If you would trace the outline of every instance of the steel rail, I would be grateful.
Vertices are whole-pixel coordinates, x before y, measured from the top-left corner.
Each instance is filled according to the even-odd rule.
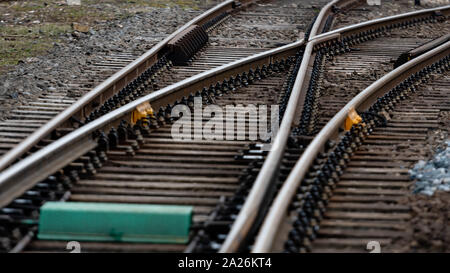
[[[427,43],[414,49],[409,52],[409,57],[414,58],[438,46],[447,42],[448,41],[450,41],[450,34],[447,34],[443,36]]]
[[[265,189],[267,189],[270,183],[275,177],[280,165],[291,129],[294,118],[301,95],[300,91],[305,79],[310,57],[313,48],[309,42],[305,50],[303,59],[289,99],[289,101],[277,135],[275,139],[260,171],[254,183],[247,199],[239,213],[225,241],[220,250],[221,253],[227,253],[236,252],[245,238],[258,214],[260,206],[265,195]]]
[[[450,40],[450,34],[447,34],[443,36],[428,42],[424,44],[409,51],[402,53],[396,60],[394,64],[394,68],[396,68],[401,65],[412,59],[413,59],[429,51],[434,48],[439,46],[445,43]]]
[[[164,50],[169,42],[179,34],[191,26],[203,23],[223,12],[233,10],[237,3],[235,0],[227,0],[219,4],[193,19],[171,34],[135,60],[114,74],[83,96],[76,102],[57,115],[47,123],[38,129],[12,149],[5,154],[0,159],[0,171],[3,170],[28,151],[40,141],[46,137],[53,131],[65,123],[72,117],[77,117],[80,121],[85,115],[87,110],[94,109],[94,103],[102,103],[115,93],[119,91],[129,82],[136,78],[158,60],[158,54]],[[245,6],[251,4],[255,0],[245,0],[239,2]]]
[[[251,190],[230,231],[219,251],[222,253],[229,253],[238,251],[245,239],[259,213],[259,208],[263,201],[267,190],[278,172],[292,126],[295,121],[296,113],[302,108],[305,95],[303,91],[307,72],[312,60],[311,56],[313,51],[314,43],[308,42],[305,49],[300,67],[280,126],[272,146],[254,183]],[[332,7],[342,1],[334,0],[324,6],[313,25],[310,36],[315,36],[320,30],[326,20],[326,15],[328,15]],[[347,4],[349,0],[344,0],[341,2]],[[335,38],[340,37],[337,33],[334,37]]]
[[[127,104],[83,126],[59,139],[6,169],[0,175],[0,207],[4,206],[22,194],[25,190],[59,170],[71,162],[97,146],[97,142],[94,135],[99,130],[109,130],[114,123],[123,119],[131,120],[131,113],[142,103],[149,102],[154,109],[166,105],[191,94],[212,83],[216,83],[218,79],[232,76],[245,70],[254,69],[258,66],[267,65],[279,59],[294,55],[304,44],[304,40],[296,42],[274,49],[247,57],[196,75],[152,93]]]
[[[189,78],[148,95],[111,112],[67,135],[12,166],[0,174],[0,206],[4,206],[22,193],[26,189],[60,169],[70,162],[94,148],[97,144],[94,133],[100,129],[104,129],[116,121],[129,115],[140,103],[149,102],[154,106],[163,106],[170,102],[174,102],[176,97],[181,98],[195,89],[200,90],[205,80],[217,81],[218,76],[230,76],[237,71],[260,64],[271,62],[280,56],[287,56],[305,44],[302,40],[289,45],[252,56],[214,69]],[[303,59],[299,74],[296,79],[291,97],[296,99],[297,103],[289,101],[285,116],[280,127],[280,131],[290,129],[296,112],[301,104],[301,94],[293,94],[305,84],[305,73],[310,63],[314,44],[333,39],[339,38],[340,33],[327,33],[327,35],[319,35],[315,37],[306,45],[305,54],[308,53],[308,57]],[[258,177],[269,182],[278,169],[279,160],[269,161],[270,156],[272,160],[280,157],[272,155],[277,153],[281,156],[285,146],[281,137],[277,136],[273,148],[263,166],[273,171],[265,171],[267,175],[274,174],[266,178],[260,173]],[[266,188],[258,188],[256,182],[251,192],[264,190]],[[239,221],[240,225],[246,225],[245,213],[244,220]],[[250,195],[244,206],[249,202]],[[252,206],[254,210],[259,206]],[[284,119],[287,120],[283,126]],[[256,194],[258,198],[262,195]],[[286,115],[291,117],[286,119]],[[289,118],[291,122],[287,123]]]
[[[311,38],[309,41],[312,41],[316,39],[322,39],[327,36],[334,34],[339,34],[344,37],[351,34],[355,32],[359,32],[363,29],[369,28],[374,28],[378,26],[381,26],[387,23],[396,23],[397,21],[400,23],[405,21],[405,19],[413,19],[419,17],[426,17],[432,15],[436,15],[440,12],[446,16],[450,15],[450,5],[446,5],[446,6],[410,12],[381,18],[371,20],[344,27],[324,33],[316,35],[316,36]]]
[[[348,114],[351,109],[355,109],[361,112],[368,109],[377,99],[410,75],[416,72],[439,59],[450,54],[450,41],[445,44],[440,46],[401,66],[382,77],[364,90],[356,96],[330,120],[309,145],[296,164],[283,185],[270,210],[257,237],[252,252],[257,253],[268,252],[270,251],[280,223],[285,215],[290,203],[306,173],[319,153],[323,148],[328,140],[338,135],[339,128],[343,127]]]
[[[333,5],[337,4],[340,1],[338,0],[333,0],[323,7],[319,13],[319,14],[316,19],[316,21],[311,29],[310,36],[308,41],[311,41],[312,39],[313,38],[319,34],[320,29],[323,29],[323,24],[325,23],[327,16],[330,12],[331,9]]]
[[[364,2],[364,0],[333,0],[323,7],[319,13],[317,17],[316,22],[311,29],[309,40],[310,41],[320,34],[321,30],[323,30],[323,28],[329,15],[331,14],[333,6],[339,5],[339,7],[343,8],[347,6],[352,5],[359,2]]]
[[[405,18],[409,19],[417,16],[426,17],[436,13],[438,11],[450,12],[450,6],[430,9],[377,19],[345,27],[325,33],[316,35],[320,26],[323,26],[323,22],[333,5],[336,5],[336,1],[332,1],[323,8],[315,22],[311,32],[311,37],[307,43],[303,58],[291,95],[287,108],[271,150],[268,155],[256,179],[248,197],[239,213],[237,218],[234,223],[230,232],[220,250],[220,252],[227,253],[237,251],[240,245],[244,240],[256,217],[266,189],[274,179],[279,167],[287,140],[290,134],[291,127],[295,121],[295,115],[299,114],[304,103],[298,99],[306,97],[302,88],[304,87],[307,70],[312,60],[311,55],[315,45],[336,39],[341,39],[345,34],[359,32],[365,29],[399,21],[403,22]],[[343,5],[351,5],[350,1],[342,1]]]

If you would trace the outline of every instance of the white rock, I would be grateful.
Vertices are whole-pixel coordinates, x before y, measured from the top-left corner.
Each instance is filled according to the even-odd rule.
[[[67,5],[71,6],[76,5],[81,5],[81,0],[66,0]]]
[[[439,179],[434,179],[432,183],[434,184],[432,185],[440,185],[441,184],[441,180]]]

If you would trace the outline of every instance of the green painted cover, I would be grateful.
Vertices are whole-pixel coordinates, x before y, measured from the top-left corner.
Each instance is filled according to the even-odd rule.
[[[65,202],[47,202],[41,208],[40,213],[38,239],[50,240],[106,241],[125,242],[156,243],[187,243],[189,238],[189,232],[192,216],[192,206],[186,206],[109,203]]]

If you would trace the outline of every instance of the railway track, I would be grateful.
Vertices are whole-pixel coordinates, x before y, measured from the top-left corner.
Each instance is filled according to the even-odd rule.
[[[297,112],[293,125],[294,129],[291,138],[287,133],[283,138],[291,145],[291,149],[287,149],[278,177],[270,179],[267,174],[263,176],[261,170],[255,184],[272,184],[272,196],[284,183],[298,159],[292,159],[292,155],[301,155],[323,125],[327,123],[333,115],[357,94],[362,89],[354,89],[355,86],[367,87],[374,80],[390,69],[386,66],[394,55],[402,53],[388,48],[401,36],[408,39],[405,29],[409,28],[414,29],[416,25],[412,19],[409,24],[397,23],[392,24],[398,16],[384,19],[376,20],[340,29],[312,38],[316,43],[311,43],[312,56],[310,60],[303,60],[305,67],[310,66],[312,74],[310,82],[303,81],[303,92],[306,96],[305,102],[299,109],[303,109],[301,114]],[[249,197],[245,204],[249,206],[240,212],[241,219],[236,220],[230,234],[227,238],[228,245],[221,250],[228,251],[236,251],[237,249],[251,251],[253,240],[243,235],[249,233],[255,234],[258,229],[258,223],[250,228],[245,219],[259,209],[251,205],[253,199]],[[427,41],[411,35],[412,43],[396,41],[404,46],[403,51],[419,46],[421,42]],[[333,39],[333,34],[342,36],[338,39],[345,42],[330,51],[329,41]],[[363,37],[358,34],[352,34],[350,40],[346,33],[356,29],[368,27],[364,32],[367,36]],[[390,29],[388,34],[377,35],[375,29],[379,28],[382,22],[387,23],[386,29]],[[436,37],[445,33],[445,22],[441,26],[436,19]],[[333,60],[331,67],[334,73],[322,74],[322,69],[328,69],[326,60]],[[271,169],[270,173],[276,173],[275,166],[266,165],[271,161],[266,159],[265,164],[267,169]],[[434,26],[419,24],[418,28]],[[331,82],[337,82],[335,91]],[[249,241],[245,242],[239,238],[245,238]],[[315,233],[309,228],[308,233]],[[396,30],[400,34],[397,38]],[[261,217],[256,221],[262,221]],[[273,223],[281,221],[277,219]],[[414,12],[409,15],[418,14]],[[406,19],[408,14],[404,14]]]
[[[438,129],[448,130],[439,126],[439,122],[442,118],[441,113],[448,111],[448,81],[449,42],[428,52],[419,58],[409,62],[386,75],[368,87],[343,107],[326,125],[314,139],[299,160],[283,186],[261,231],[253,251],[318,252],[364,252],[396,249],[390,243],[404,236],[410,216],[410,207],[400,200],[409,194],[412,182],[408,174],[408,169],[415,161],[425,157],[424,148],[430,140],[428,136]],[[349,113],[357,108],[362,115],[361,123],[347,127],[347,131],[341,130],[343,122],[349,122]],[[280,226],[273,225],[274,218],[283,219]],[[292,195],[287,192],[289,187],[295,185],[295,190]]]
[[[380,5],[360,5],[354,6],[346,10],[345,13],[338,13],[335,18],[334,23],[331,29],[337,29],[355,24],[366,21],[371,20],[377,19],[389,16],[393,16],[398,14],[416,11],[428,8],[438,7],[446,3],[440,3],[433,1],[429,1],[424,4],[423,0],[421,5],[416,5],[410,1],[406,0],[386,0],[381,2],[380,1]]]
[[[297,160],[303,158],[315,141],[314,136],[356,93],[344,93],[326,80],[331,75],[349,82],[355,91],[364,89],[375,79],[389,71],[389,62],[400,54],[447,32],[448,7],[385,18],[321,34],[333,28],[334,14],[358,5],[361,1],[333,1],[324,7],[309,30],[304,29],[315,14],[308,8],[298,7],[306,12],[300,17],[289,10],[293,2],[283,0],[275,12],[265,13],[265,5],[251,7],[233,17],[219,9],[240,8],[232,1],[227,1],[222,6],[194,20],[206,22],[203,28],[189,26],[162,42],[157,48],[161,53],[150,51],[92,91],[93,95],[79,106],[62,113],[62,117],[39,132],[12,157],[1,162],[7,166],[27,151],[29,155],[0,174],[1,228],[0,239],[2,251],[63,251],[67,241],[35,240],[40,205],[52,200],[87,202],[184,205],[194,208],[190,232],[190,244],[150,244],[94,242],[83,242],[83,251],[166,252],[249,251],[272,200],[277,204],[286,187],[293,185],[293,173],[298,172]],[[255,141],[237,140],[237,131],[232,133],[233,140],[225,140],[225,132],[220,132],[220,140],[206,141],[202,138],[188,141],[173,139],[173,123],[181,121],[172,115],[172,109],[181,105],[193,111],[196,97],[202,97],[202,111],[206,111],[211,104],[224,108],[230,105],[280,105],[281,122],[279,134],[272,138],[272,149],[268,151]],[[218,25],[241,25],[247,19],[253,28],[267,30],[255,39],[240,40],[230,35],[228,27],[223,30]],[[307,32],[307,41],[299,41],[277,48],[281,41],[275,33],[284,32],[283,37],[295,38],[299,28]],[[314,238],[340,232],[335,230],[317,234],[317,220],[304,230]],[[236,109],[243,116],[230,122],[245,121],[244,130],[249,129],[252,117],[244,115],[249,109]],[[294,247],[286,247],[287,251],[311,251],[311,244],[303,243]],[[191,51],[189,58],[175,54],[180,48],[180,43]],[[332,209],[349,209],[348,204],[331,204]],[[203,129],[209,122],[209,116],[196,125]],[[371,208],[363,204],[349,204],[365,211]],[[288,220],[279,236],[286,235],[290,225]],[[269,251],[257,241],[255,251]],[[219,136],[209,131],[202,136],[207,139]],[[266,230],[273,212],[266,220],[260,234]],[[181,120],[185,123],[196,122],[196,116]],[[264,24],[268,18],[279,23],[269,26]],[[203,30],[209,37],[209,45],[205,46]],[[427,33],[421,37],[414,35],[418,30]],[[116,86],[127,86],[117,95],[111,95],[121,89]],[[319,246],[316,251],[333,251]],[[166,45],[176,51],[163,51]],[[37,146],[29,154],[28,149],[39,142]],[[370,65],[376,69],[360,70]],[[51,140],[44,137],[53,131]],[[145,72],[141,67],[150,67],[154,66]],[[275,240],[271,233],[267,240]],[[131,76],[141,72],[137,79]],[[106,103],[99,107],[98,100]]]
[[[153,120],[145,135],[122,136],[122,128],[117,128],[120,144],[106,152],[85,154],[82,159],[66,166],[62,176],[56,174],[39,184],[43,189],[31,188],[19,199],[19,203],[26,198],[28,206],[23,207],[15,201],[4,209],[7,220],[14,223],[13,228],[9,228],[15,236],[3,240],[4,249],[11,249],[27,228],[19,228],[23,221],[14,229],[14,224],[18,224],[15,218],[21,214],[32,223],[36,215],[35,211],[46,200],[68,199],[68,187],[71,192],[69,200],[78,201],[94,200],[111,202],[183,204],[194,205],[194,224],[201,222],[216,204],[220,196],[226,196],[235,190],[238,172],[246,166],[246,160],[234,160],[249,147],[249,141],[226,141],[210,143],[199,141],[188,144],[174,141],[170,133],[170,120],[164,120],[167,109],[155,115],[162,120]],[[194,41],[192,45],[184,41],[184,46],[197,46],[200,50],[184,63],[172,65],[168,60],[181,61],[178,56],[168,56],[166,52],[156,64],[156,73],[139,93],[134,92],[117,103],[116,99],[108,101],[110,105],[99,111],[82,109],[88,123],[114,109],[111,104],[122,105],[158,89],[163,89],[192,76],[219,66],[268,49],[288,40],[280,40],[278,35],[271,35],[280,28],[291,39],[299,38],[299,30],[306,21],[310,21],[315,13],[309,8],[298,7],[294,13],[291,9],[290,1],[280,1],[271,5],[277,13],[269,12],[263,6],[249,7],[248,14],[239,14],[236,19],[220,9],[212,10],[217,16],[206,22],[203,29],[210,35],[209,46],[201,48],[197,43],[203,35],[189,37]],[[297,42],[294,46],[289,46],[281,51],[280,57],[275,53],[263,57],[267,59],[256,58],[256,66],[250,60],[251,68],[242,74],[242,78],[230,81],[209,81],[211,86],[206,85],[207,91],[201,93],[207,102],[225,106],[231,104],[278,104],[283,94],[283,84],[287,75],[280,74],[291,69],[293,58],[285,59],[290,55],[295,55],[302,43]],[[229,39],[230,32],[222,33],[219,24],[231,20],[231,25],[251,20],[254,38],[248,46],[248,40]],[[51,141],[43,138],[35,151],[41,149],[73,130],[69,126],[54,130]],[[179,251],[185,246],[151,245],[145,249],[149,251],[173,249]],[[69,185],[81,178],[91,178],[80,181],[78,189]],[[232,90],[239,88],[233,94],[223,95],[225,88]],[[221,5],[226,8],[239,8],[230,2]],[[45,194],[30,202],[30,193],[40,195]],[[264,39],[257,39],[261,28],[264,29]],[[117,68],[118,63],[108,63],[103,66]],[[274,20],[280,24],[272,23],[268,29],[267,19]],[[133,189],[128,179],[132,179],[137,183]],[[179,170],[184,170],[185,176],[176,175]],[[142,252],[143,245],[133,247]],[[76,123],[79,119],[71,117],[71,121]],[[149,160],[153,161],[151,169],[147,163]],[[208,157],[199,159],[200,153]],[[252,83],[266,77],[259,83]],[[101,166],[102,172],[95,171]],[[106,164],[100,163],[108,158]],[[181,34],[178,40],[184,40]],[[114,246],[102,250],[114,249]],[[107,137],[111,138],[112,130]],[[172,42],[173,47],[179,46]],[[245,88],[249,83],[252,87]],[[130,155],[135,162],[130,161]],[[19,242],[19,248],[24,247]],[[55,186],[52,191],[48,188]],[[234,47],[230,47],[232,41]],[[214,177],[220,175],[226,177]]]
[[[193,206],[193,231],[201,225],[219,202],[221,198],[229,198],[237,190],[239,183],[239,177],[248,164],[248,160],[239,159],[246,151],[251,150],[252,141],[226,140],[209,141],[202,140],[182,141],[174,140],[171,131],[173,124],[169,123],[154,130],[147,136],[143,136],[140,147],[130,156],[122,149],[110,149],[106,154],[108,158],[107,162],[93,175],[80,178],[70,189],[71,195],[67,201],[82,202],[102,202],[156,204],[185,205]],[[244,103],[244,105],[253,104],[257,106],[278,104],[278,97],[283,93],[280,87],[286,76],[279,72],[244,88],[238,88],[231,94],[225,94],[214,99],[215,105],[225,108],[226,105]],[[149,244],[146,249],[143,245],[128,245],[120,251],[132,252],[137,250],[147,252],[162,251],[170,251],[183,252],[187,246],[183,244],[176,245],[164,244]],[[55,251],[64,249],[66,242],[39,241],[30,243],[28,250],[33,251]],[[111,244],[83,244],[84,251],[110,251]],[[205,117],[201,124],[203,128],[208,121]],[[203,134],[204,138],[215,137],[211,134]],[[249,117],[245,117],[245,123],[249,125]],[[234,125],[238,127],[238,122],[233,120]],[[244,128],[248,131],[248,125]]]
[[[428,157],[428,152],[426,148],[430,143],[430,137],[438,130],[445,131],[449,129],[441,125],[444,120],[441,115],[449,110],[449,71],[445,73],[434,73],[430,75],[430,80],[425,84],[419,85],[416,91],[411,96],[396,104],[390,112],[385,126],[377,128],[368,136],[350,159],[345,170],[335,188],[327,206],[327,210],[322,221],[316,238],[311,246],[311,252],[359,252],[366,251],[367,243],[371,241],[380,242],[381,251],[395,251],[393,241],[403,237],[408,232],[407,225],[410,218],[411,208],[401,200],[411,192],[412,182],[408,171],[418,161]]]
[[[289,43],[303,37],[300,30],[305,29],[314,16],[314,10],[304,4],[299,4],[294,10],[291,5],[296,1],[288,0],[275,2],[270,5],[272,11],[268,12],[265,2],[271,1],[262,1],[240,11],[240,7],[232,7],[231,1],[222,8],[217,8],[213,15],[204,17],[211,20],[203,24],[207,37],[202,35],[203,40],[193,36],[178,42],[185,47],[190,47],[189,56],[184,56],[186,60],[178,60],[181,64],[171,60],[165,54],[166,48],[155,46],[159,53],[158,60],[153,70],[152,85],[138,96],[142,96],[194,75],[231,62],[283,44]],[[0,166],[2,170],[16,158],[18,154],[16,146],[52,119],[77,101],[83,96],[118,71],[139,57],[138,52],[126,52],[112,56],[88,66],[85,73],[90,74],[89,78],[80,79],[60,90],[48,91],[36,99],[11,111],[11,115],[0,123],[0,153],[2,157]],[[108,111],[103,108],[91,105],[83,115],[92,120]],[[76,128],[81,125],[74,120],[63,126],[63,131],[67,131],[69,126]],[[250,39],[243,39],[237,38],[245,34],[253,37]],[[47,143],[61,132],[55,131],[52,138],[46,138]],[[121,103],[122,105],[133,100],[125,97]],[[191,45],[185,44],[194,39],[199,39]],[[197,22],[191,22],[185,26],[193,26]],[[180,37],[174,36],[171,42]],[[250,3],[253,1],[243,1],[243,3]],[[196,21],[206,20],[201,18]]]
[[[397,59],[403,52],[407,52],[419,46],[442,36],[450,30],[448,23],[444,22],[441,23],[437,22],[431,24],[419,25],[401,29],[395,29],[385,36],[358,44],[349,47],[349,52],[341,53],[335,57],[331,56],[323,59],[320,65],[322,69],[318,79],[317,98],[313,103],[314,108],[309,119],[299,131],[303,134],[313,136],[349,101],[362,90],[363,90],[373,82],[392,70]]]

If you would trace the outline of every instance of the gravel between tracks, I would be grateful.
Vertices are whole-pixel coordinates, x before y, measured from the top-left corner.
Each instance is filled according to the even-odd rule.
[[[265,48],[271,48],[283,45],[304,38],[304,32],[308,27],[312,20],[305,20],[305,18],[312,18],[317,14],[321,7],[328,3],[328,0],[316,0],[314,5],[307,2],[288,0],[277,0],[277,3],[270,1],[261,1],[252,6],[251,10],[245,10],[240,15],[232,17],[223,24],[224,27],[219,28],[212,33],[211,44],[217,46],[229,46],[230,43],[237,47],[245,47],[250,48],[254,47]],[[269,8],[269,14],[265,11]],[[293,25],[296,29],[291,29]],[[241,35],[245,32],[245,36]]]
[[[101,60],[114,53],[127,52],[139,55],[149,49],[179,27],[201,13],[201,11],[174,6],[170,8],[155,8],[150,11],[140,12],[126,19],[109,21],[96,26],[97,30],[86,33],[74,32],[61,37],[61,42],[54,44],[47,54],[27,59],[22,63],[18,64],[12,71],[0,76],[0,120],[7,118],[10,110],[35,98],[44,92],[57,90],[66,87],[78,79],[88,79],[89,75],[84,70],[90,64]],[[227,46],[242,46],[269,47],[280,46],[270,42],[263,44],[257,41],[256,36],[278,41],[281,43],[290,42],[301,38],[301,33],[309,22],[304,22],[304,17],[300,14],[292,21],[280,22],[280,19],[255,16],[254,21],[245,24],[245,20],[233,17],[219,28],[219,37],[237,39],[236,43],[225,42]],[[312,14],[317,11],[318,7],[307,4],[294,4],[292,0],[283,0],[273,11],[294,9],[293,14],[297,14],[303,9]],[[266,0],[252,7],[251,12],[260,12],[267,5],[274,5]],[[273,29],[261,30],[261,25],[266,23],[280,29],[280,33],[273,39]],[[291,24],[298,24],[297,31],[283,31],[283,25],[289,26]],[[208,1],[209,7],[221,2],[219,0]],[[210,43],[214,46],[219,45],[220,41],[215,42]],[[321,0],[320,3],[324,4],[328,0]]]
[[[381,5],[377,6],[378,5],[369,6],[371,5],[362,5],[343,13],[337,15],[333,29],[335,29],[354,24],[383,17],[390,16],[413,11],[418,10],[432,8],[450,4],[450,0],[421,0],[422,6],[414,6],[414,0],[381,0]]]
[[[431,196],[423,194],[413,194],[414,184],[410,186],[410,194],[400,202],[411,207],[411,218],[408,222],[408,229],[401,237],[395,238],[388,248],[381,252],[414,253],[423,253],[450,252],[450,192],[437,191]],[[428,134],[427,143],[422,149],[426,155],[424,159],[426,162],[433,160],[437,153],[448,148],[447,142],[449,138],[449,132],[450,116],[448,111],[441,111],[439,117],[440,128],[435,130],[430,130]],[[412,163],[410,168],[415,167]]]
[[[431,197],[412,194],[412,186],[409,194],[407,194],[401,203],[411,207],[411,219],[407,222],[408,229],[400,238],[396,238],[394,242],[380,251],[384,252],[449,252],[449,212],[450,194],[440,192]],[[359,86],[356,88],[352,81],[356,81],[361,83],[361,85],[373,82],[392,69],[392,62],[381,62],[379,65],[368,68],[364,67],[356,71],[347,71],[347,73],[334,73],[328,70],[329,66],[325,69],[322,98],[325,99],[332,94],[339,94],[343,97],[347,96],[352,97],[366,86]],[[399,145],[390,152],[393,154],[407,151],[413,155],[424,155],[424,160],[432,158],[436,151],[445,141],[448,137],[447,131],[449,127],[449,114],[447,110],[440,113],[439,120],[440,130],[430,130],[428,136],[426,145],[415,146],[407,144]],[[425,39],[436,38],[449,31],[449,24],[443,25],[422,25],[407,30],[395,31],[388,35],[390,38],[400,38],[416,37]],[[411,168],[415,165],[404,161],[399,161],[405,169]],[[338,56],[333,62],[340,63],[335,60],[341,60],[346,56]],[[357,49],[359,45],[353,47]]]

